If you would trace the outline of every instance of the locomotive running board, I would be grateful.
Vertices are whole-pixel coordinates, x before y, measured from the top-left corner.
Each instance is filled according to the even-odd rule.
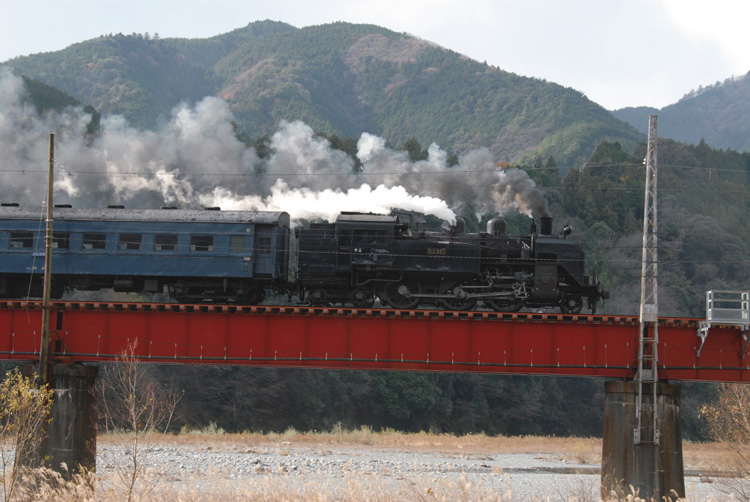
[[[401,285],[398,289],[399,294],[406,298],[436,298],[464,300],[481,299],[504,299],[511,297],[522,299],[527,297],[521,297],[517,296],[512,292],[504,293],[500,292],[467,294],[462,297],[453,294],[417,293],[411,293],[406,285]]]

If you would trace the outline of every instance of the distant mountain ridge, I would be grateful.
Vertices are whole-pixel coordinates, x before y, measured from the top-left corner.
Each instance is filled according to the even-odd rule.
[[[553,156],[560,162],[574,162],[586,158],[602,140],[618,141],[629,148],[642,141],[645,136],[575,90],[537,79],[522,77],[473,60],[429,42],[372,25],[340,23],[298,29],[282,22],[262,21],[209,39],[161,39],[145,35],[109,35],[79,43],[60,51],[17,58],[5,63],[17,72],[56,87],[105,114],[119,113],[140,128],[155,128],[182,102],[192,103],[211,94],[228,102],[241,131],[254,138],[274,132],[281,121],[301,120],[323,133],[356,138],[364,131],[380,135],[394,145],[402,145],[412,136],[425,146],[435,141],[447,150],[458,153],[479,147],[489,147],[500,162]]]
[[[646,135],[648,126],[648,115],[654,114],[658,115],[658,127],[659,135],[691,144],[698,144],[703,140],[715,148],[730,149],[742,152],[750,152],[750,73],[744,76],[730,78],[721,83],[691,91],[678,102],[660,109],[645,107],[633,107],[612,111],[616,117],[632,125]]]

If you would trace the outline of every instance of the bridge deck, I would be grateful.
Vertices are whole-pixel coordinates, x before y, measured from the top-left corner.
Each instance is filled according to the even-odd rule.
[[[65,361],[86,362],[115,360],[135,343],[135,353],[144,361],[181,364],[208,364],[320,368],[440,371],[560,375],[632,378],[636,369],[639,318],[630,316],[576,315],[533,313],[462,312],[286,306],[240,306],[131,303],[55,302],[51,320],[54,358]],[[700,319],[664,318],[659,320],[659,372],[662,379],[738,382],[750,382],[750,365],[739,328],[731,326],[713,327],[698,357]],[[0,359],[31,360],[39,357],[42,302],[0,300]]]

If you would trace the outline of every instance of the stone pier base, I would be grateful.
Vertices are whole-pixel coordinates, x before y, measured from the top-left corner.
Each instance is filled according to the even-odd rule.
[[[96,439],[98,416],[95,392],[96,381],[98,374],[98,367],[78,364],[54,364],[51,369],[50,386],[53,392],[50,414],[51,420],[47,427],[46,436],[41,445],[35,459],[29,459],[34,465],[42,465],[60,473],[67,478],[84,470],[94,471],[96,466]],[[35,371],[37,366],[27,367],[27,373]],[[67,468],[62,468],[63,462]]]
[[[681,386],[665,383],[657,383],[656,403],[658,442],[653,441],[653,417],[650,405],[642,418],[642,442],[636,443],[634,432],[637,428],[636,409],[638,385],[631,381],[619,381],[605,383],[606,395],[601,480],[601,496],[605,499],[614,492],[621,498],[631,493],[631,485],[641,498],[660,500],[669,495],[674,499],[685,496],[680,417],[680,406]],[[652,389],[649,384],[644,384],[643,400],[648,404],[652,403]]]

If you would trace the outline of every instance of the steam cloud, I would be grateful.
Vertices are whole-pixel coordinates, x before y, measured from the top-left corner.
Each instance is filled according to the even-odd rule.
[[[45,197],[48,135],[55,132],[55,203],[69,203],[77,207],[104,207],[109,204],[121,204],[134,208],[151,208],[166,204],[187,207],[219,206],[223,209],[285,210],[294,218],[334,220],[339,211],[387,213],[393,208],[429,213],[452,223],[463,201],[472,201],[476,210],[503,214],[514,210],[525,214],[547,216],[546,199],[525,172],[514,168],[498,171],[488,149],[478,149],[462,156],[458,166],[448,168],[447,154],[434,143],[428,148],[428,160],[412,162],[407,153],[386,148],[384,139],[364,132],[358,142],[358,157],[363,165],[362,173],[354,174],[352,158],[333,148],[302,122],[283,123],[271,139],[271,158],[260,159],[252,148],[247,148],[235,138],[231,113],[225,101],[208,96],[193,107],[176,107],[168,124],[156,133],[136,130],[118,115],[102,119],[102,133],[92,140],[85,138],[85,128],[91,118],[76,106],[38,118],[25,96],[22,80],[0,67],[0,201],[40,206]]]

